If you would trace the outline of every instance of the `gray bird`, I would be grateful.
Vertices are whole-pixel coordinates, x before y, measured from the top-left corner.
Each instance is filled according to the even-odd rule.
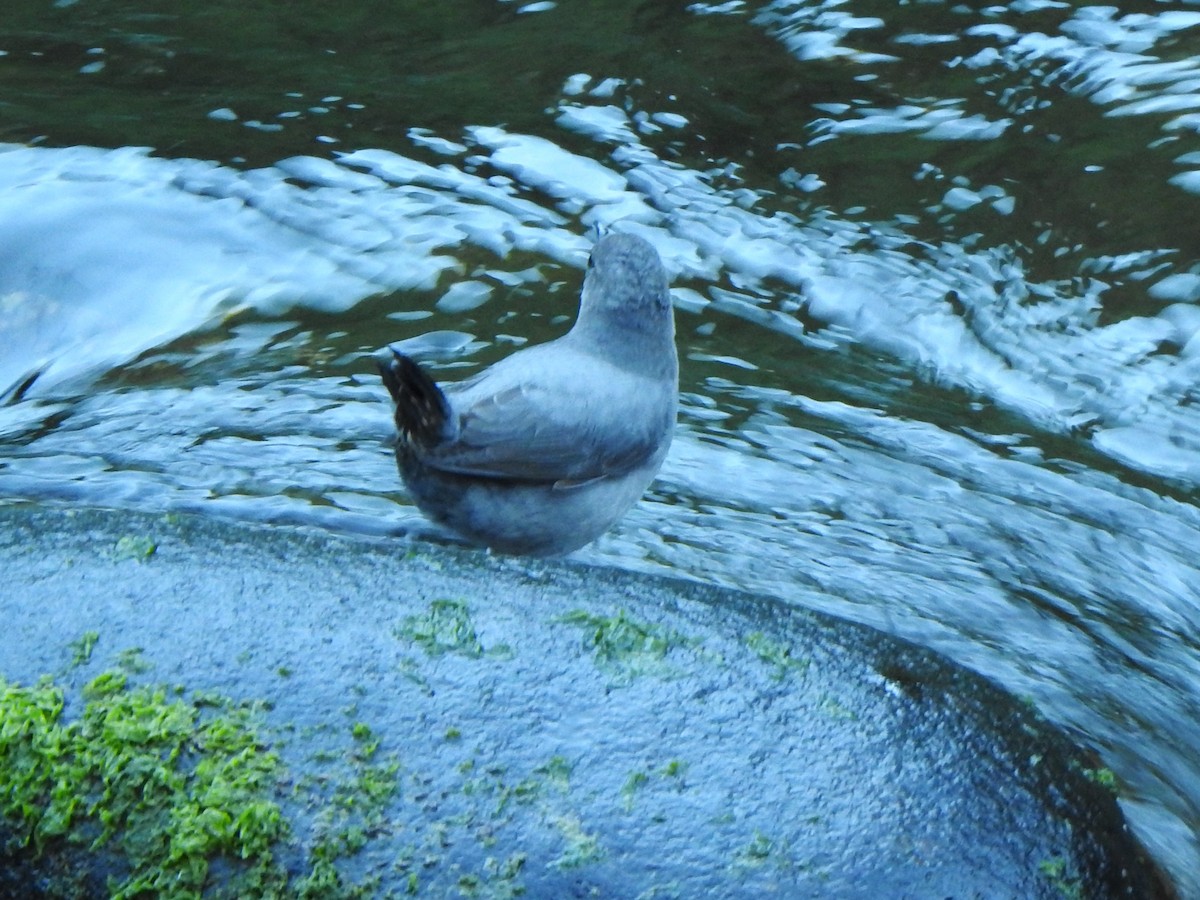
[[[392,349],[393,359],[380,363],[381,376],[394,402],[398,440],[395,451],[400,473],[417,506],[428,516],[474,542],[507,554],[554,555],[573,551],[600,536],[640,498],[660,468],[672,439],[678,400],[678,366],[667,277],[656,250],[646,241],[630,234],[610,234],[597,241],[589,259],[576,323],[562,338],[517,352],[464,381],[439,386],[415,361]]]

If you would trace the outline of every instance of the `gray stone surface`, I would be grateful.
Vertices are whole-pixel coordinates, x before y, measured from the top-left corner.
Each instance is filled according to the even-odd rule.
[[[267,719],[295,780],[300,780],[352,721],[366,723],[401,764],[401,788],[387,809],[387,821],[346,864],[356,876],[378,875],[381,890],[400,888],[414,867],[426,896],[453,895],[472,872],[485,884],[500,860],[521,858],[520,874],[505,882],[532,897],[664,897],[997,898],[1163,896],[1156,877],[1129,836],[1112,793],[1087,775],[1090,762],[1025,705],[933,655],[866,629],[766,599],[694,584],[556,562],[517,560],[430,546],[392,544],[203,519],[0,506],[1,676],[24,683],[50,672],[76,689],[134,646],[150,669],[137,678],[271,703]],[[295,860],[303,861],[305,834],[322,810],[294,806]],[[89,663],[71,669],[69,643],[87,630],[100,636]],[[469,616],[458,630],[425,628],[436,611]],[[146,557],[126,551],[148,537],[157,549]]]

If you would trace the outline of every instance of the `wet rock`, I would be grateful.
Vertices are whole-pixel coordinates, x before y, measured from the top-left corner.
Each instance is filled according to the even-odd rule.
[[[269,799],[289,821],[289,832],[269,850],[294,880],[322,876],[375,892],[551,897],[721,896],[920,897],[1163,897],[1169,894],[1127,830],[1104,770],[1018,700],[928,652],[864,628],[767,599],[696,584],[563,563],[506,559],[433,546],[376,542],[197,518],[9,505],[0,509],[0,568],[5,574],[5,640],[0,643],[0,675],[9,684],[33,685],[45,674],[65,691],[64,720],[79,716],[82,686],[117,668],[136,684],[179,685],[169,696],[255,704],[263,747],[279,754],[282,782]],[[34,877],[38,862],[30,849],[0,888],[2,896],[26,896],[12,879]],[[214,863],[208,877],[214,886],[232,870]]]

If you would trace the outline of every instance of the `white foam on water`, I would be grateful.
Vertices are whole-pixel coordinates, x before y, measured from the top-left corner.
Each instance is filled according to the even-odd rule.
[[[312,257],[304,243],[236,199],[201,196],[178,189],[173,179],[204,168],[203,164],[153,160],[140,151],[107,152],[78,147],[55,152],[10,147],[4,153],[0,187],[6,199],[0,211],[0,241],[5,249],[0,271],[0,293],[11,313],[4,322],[6,352],[0,360],[0,389],[30,371],[43,370],[37,390],[71,372],[101,370],[172,337],[194,329],[244,303],[282,292],[332,303],[364,291],[360,280]]]
[[[940,34],[908,33],[895,36],[891,39],[892,43],[917,46],[926,46],[935,44],[954,43],[959,40],[959,36],[955,34]]]
[[[1070,4],[1061,0],[1016,0],[1008,4],[1009,8],[1016,12],[1024,14],[1050,9],[1063,8],[1069,8]]]
[[[687,6],[687,11],[697,15],[737,15],[745,12],[746,0],[729,0],[723,3],[692,3]]]
[[[889,109],[870,107],[852,108],[850,117],[840,119],[818,119],[813,122],[814,143],[831,135],[875,135],[911,133],[930,140],[992,140],[1003,134],[1011,124],[1011,119],[990,120],[979,114],[965,114],[962,110],[947,107],[927,108],[910,104]]]
[[[825,0],[811,4],[804,0],[774,0],[758,10],[751,19],[754,24],[762,27],[784,45],[797,59],[804,60],[843,58],[862,64],[897,62],[898,56],[861,51],[842,44],[846,38],[858,31],[871,31],[881,29],[885,24],[883,20],[875,17],[857,17],[840,9],[845,4],[840,0]]]
[[[910,239],[893,225],[864,225],[828,218],[805,225],[777,216],[765,216],[732,202],[703,175],[659,159],[645,146],[631,141],[612,152],[630,188],[647,198],[655,212],[642,219],[645,234],[668,232],[695,250],[659,245],[673,273],[715,281],[723,276],[757,287],[760,298],[778,295],[766,283],[791,285],[809,316],[842,328],[860,342],[900,359],[932,381],[965,388],[1024,418],[1037,428],[1064,434],[1092,428],[1099,435],[1112,428],[1139,427],[1147,430],[1147,447],[1173,446],[1169,461],[1160,450],[1135,455],[1109,438],[1094,439],[1094,447],[1124,464],[1174,479],[1189,478],[1197,469],[1180,458],[1200,458],[1200,432],[1192,426],[1189,394],[1195,378],[1188,357],[1159,354],[1159,346],[1175,332],[1165,320],[1138,318],[1100,326],[1096,318],[1103,282],[1030,284],[1015,250],[1002,246],[968,251],[959,246],[925,247],[919,257],[898,251],[880,252],[879,243],[908,244]],[[751,301],[711,288],[712,308],[802,339],[804,328],[778,306],[785,298]],[[949,207],[967,208],[985,197],[1007,210],[1003,190],[991,184],[979,189],[951,188]],[[520,176],[538,187],[549,179],[532,171],[538,155],[530,154]],[[607,167],[599,179],[609,202],[617,188]],[[514,146],[494,129],[487,134],[492,146]],[[873,240],[869,252],[857,249],[868,226]],[[952,293],[966,309],[961,315],[945,299]]]
[[[650,118],[655,122],[668,127],[678,129],[687,126],[689,122],[688,118],[680,114],[667,112],[652,113]]]
[[[610,77],[602,80],[593,88],[589,91],[589,95],[598,98],[610,98],[614,96],[620,88],[626,84],[625,79]]]
[[[893,226],[854,224],[828,216],[807,224],[746,209],[712,186],[707,175],[660,160],[625,128],[605,133],[627,139],[613,155],[616,168],[568,153],[545,139],[478,127],[466,137],[487,162],[516,181],[502,185],[447,165],[436,167],[386,151],[359,151],[332,161],[297,156],[269,170],[241,173],[209,164],[151,159],[142,151],[10,150],[0,181],[7,192],[9,254],[1,276],[8,309],[40,310],[34,332],[43,346],[4,371],[10,383],[37,366],[48,366],[47,377],[77,361],[93,367],[113,364],[245,304],[276,312],[299,303],[333,311],[381,290],[431,286],[458,263],[435,252],[470,240],[503,256],[515,249],[542,252],[570,265],[580,265],[588,243],[562,230],[564,220],[520,194],[521,188],[583,203],[582,220],[617,222],[652,239],[675,274],[714,282],[727,277],[751,288],[751,293],[709,289],[710,308],[804,340],[806,330],[780,305],[796,297],[808,314],[942,382],[982,394],[1041,428],[1067,433],[1083,424],[1097,427],[1097,449],[1152,472],[1160,460],[1173,478],[1196,471],[1183,460],[1200,448],[1180,401],[1189,383],[1183,358],[1155,355],[1156,343],[1176,333],[1166,319],[1095,326],[1098,285],[1075,297],[1055,285],[1029,285],[1013,252],[1001,247],[968,252],[958,247],[925,248],[921,257],[877,249],[880,242],[902,246],[910,240]],[[467,280],[441,300],[462,312],[487,299],[488,286]],[[954,187],[947,193],[946,207],[966,210],[997,191]],[[1144,446],[1158,450],[1135,455],[1116,437],[1139,422],[1151,427]],[[1193,284],[1180,275],[1156,288],[1163,300],[1194,299]],[[48,233],[71,234],[54,268],[37,249]],[[960,316],[945,299],[953,292],[967,311]],[[782,296],[766,282],[791,285],[795,294]],[[869,226],[873,249],[857,250]],[[606,121],[617,122],[614,106],[601,108]],[[56,303],[73,311],[56,318]],[[1135,325],[1145,336],[1130,340]]]
[[[1194,302],[1200,300],[1200,276],[1192,273],[1176,273],[1159,280],[1148,289],[1148,294],[1155,299],[1171,302]]]
[[[1181,17],[1165,11],[1156,15],[1132,14],[1114,20],[1114,7],[1082,7],[1061,27],[1063,34],[1028,33],[1006,44],[994,58],[996,64],[1037,72],[1046,85],[1059,87],[1108,107],[1107,115],[1145,115],[1196,108],[1200,62],[1192,57],[1164,61],[1151,52],[1159,42],[1181,30],[1197,26],[1191,15]],[[1062,66],[1048,76],[1038,66],[1048,60]]]
[[[1186,110],[1192,110],[1200,107],[1200,94],[1181,94],[1171,95],[1167,94],[1154,96],[1122,104],[1107,111],[1104,115],[1112,117],[1158,114],[1166,112],[1174,112]]]
[[[454,282],[435,304],[436,309],[441,312],[451,314],[459,314],[477,309],[486,303],[490,298],[493,291],[492,287],[484,282],[473,280]]]
[[[568,105],[564,104],[559,109],[556,122],[563,129],[587,136],[597,141],[617,143],[635,142],[639,139],[623,109],[614,105],[598,106]]]
[[[458,269],[457,259],[437,252],[472,238],[504,255],[513,248],[553,248],[565,262],[586,253],[586,242],[547,241],[541,226],[561,221],[546,209],[455,169],[439,169],[393,154],[354,153],[337,162],[297,156],[268,169],[242,172],[199,161],[155,159],[142,150],[45,149],[6,147],[0,169],[0,239],[5,249],[0,275],[6,352],[0,360],[0,391],[40,371],[30,395],[43,394],[65,379],[97,373],[247,306],[275,316],[298,304],[328,311],[343,310],[367,296],[385,291],[433,287],[444,272]],[[592,188],[591,200],[628,200],[618,175]],[[575,174],[584,179],[600,169],[581,164]]]
[[[410,140],[416,145],[431,150],[436,153],[448,156],[456,156],[467,152],[467,147],[463,144],[447,140],[436,135],[430,129],[420,128],[411,128],[407,133]]]
[[[492,151],[488,159],[490,164],[557,200],[581,201],[588,204],[603,204],[619,201],[626,190],[626,184],[620,174],[589,158],[573,154],[544,138],[509,133],[497,127],[474,127],[468,131],[475,143]]]
[[[1181,356],[1187,357],[1194,356],[1200,349],[1200,341],[1197,341],[1197,335],[1200,331],[1200,307],[1191,303],[1180,303],[1166,307],[1158,316],[1172,327],[1170,340],[1179,347]]]
[[[1200,171],[1191,171],[1168,178],[1169,183],[1181,188],[1189,193],[1196,194],[1200,194]]]
[[[567,78],[562,90],[564,95],[569,96],[576,96],[582,93],[591,80],[591,76],[584,73],[577,73]]]

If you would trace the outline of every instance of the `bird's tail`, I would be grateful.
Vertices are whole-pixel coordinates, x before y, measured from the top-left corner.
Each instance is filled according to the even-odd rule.
[[[387,362],[379,361],[379,367],[383,382],[395,403],[395,424],[403,439],[408,440],[425,449],[432,448],[446,439],[448,423],[451,415],[449,404],[444,394],[434,381],[414,360],[392,349],[393,359]]]

